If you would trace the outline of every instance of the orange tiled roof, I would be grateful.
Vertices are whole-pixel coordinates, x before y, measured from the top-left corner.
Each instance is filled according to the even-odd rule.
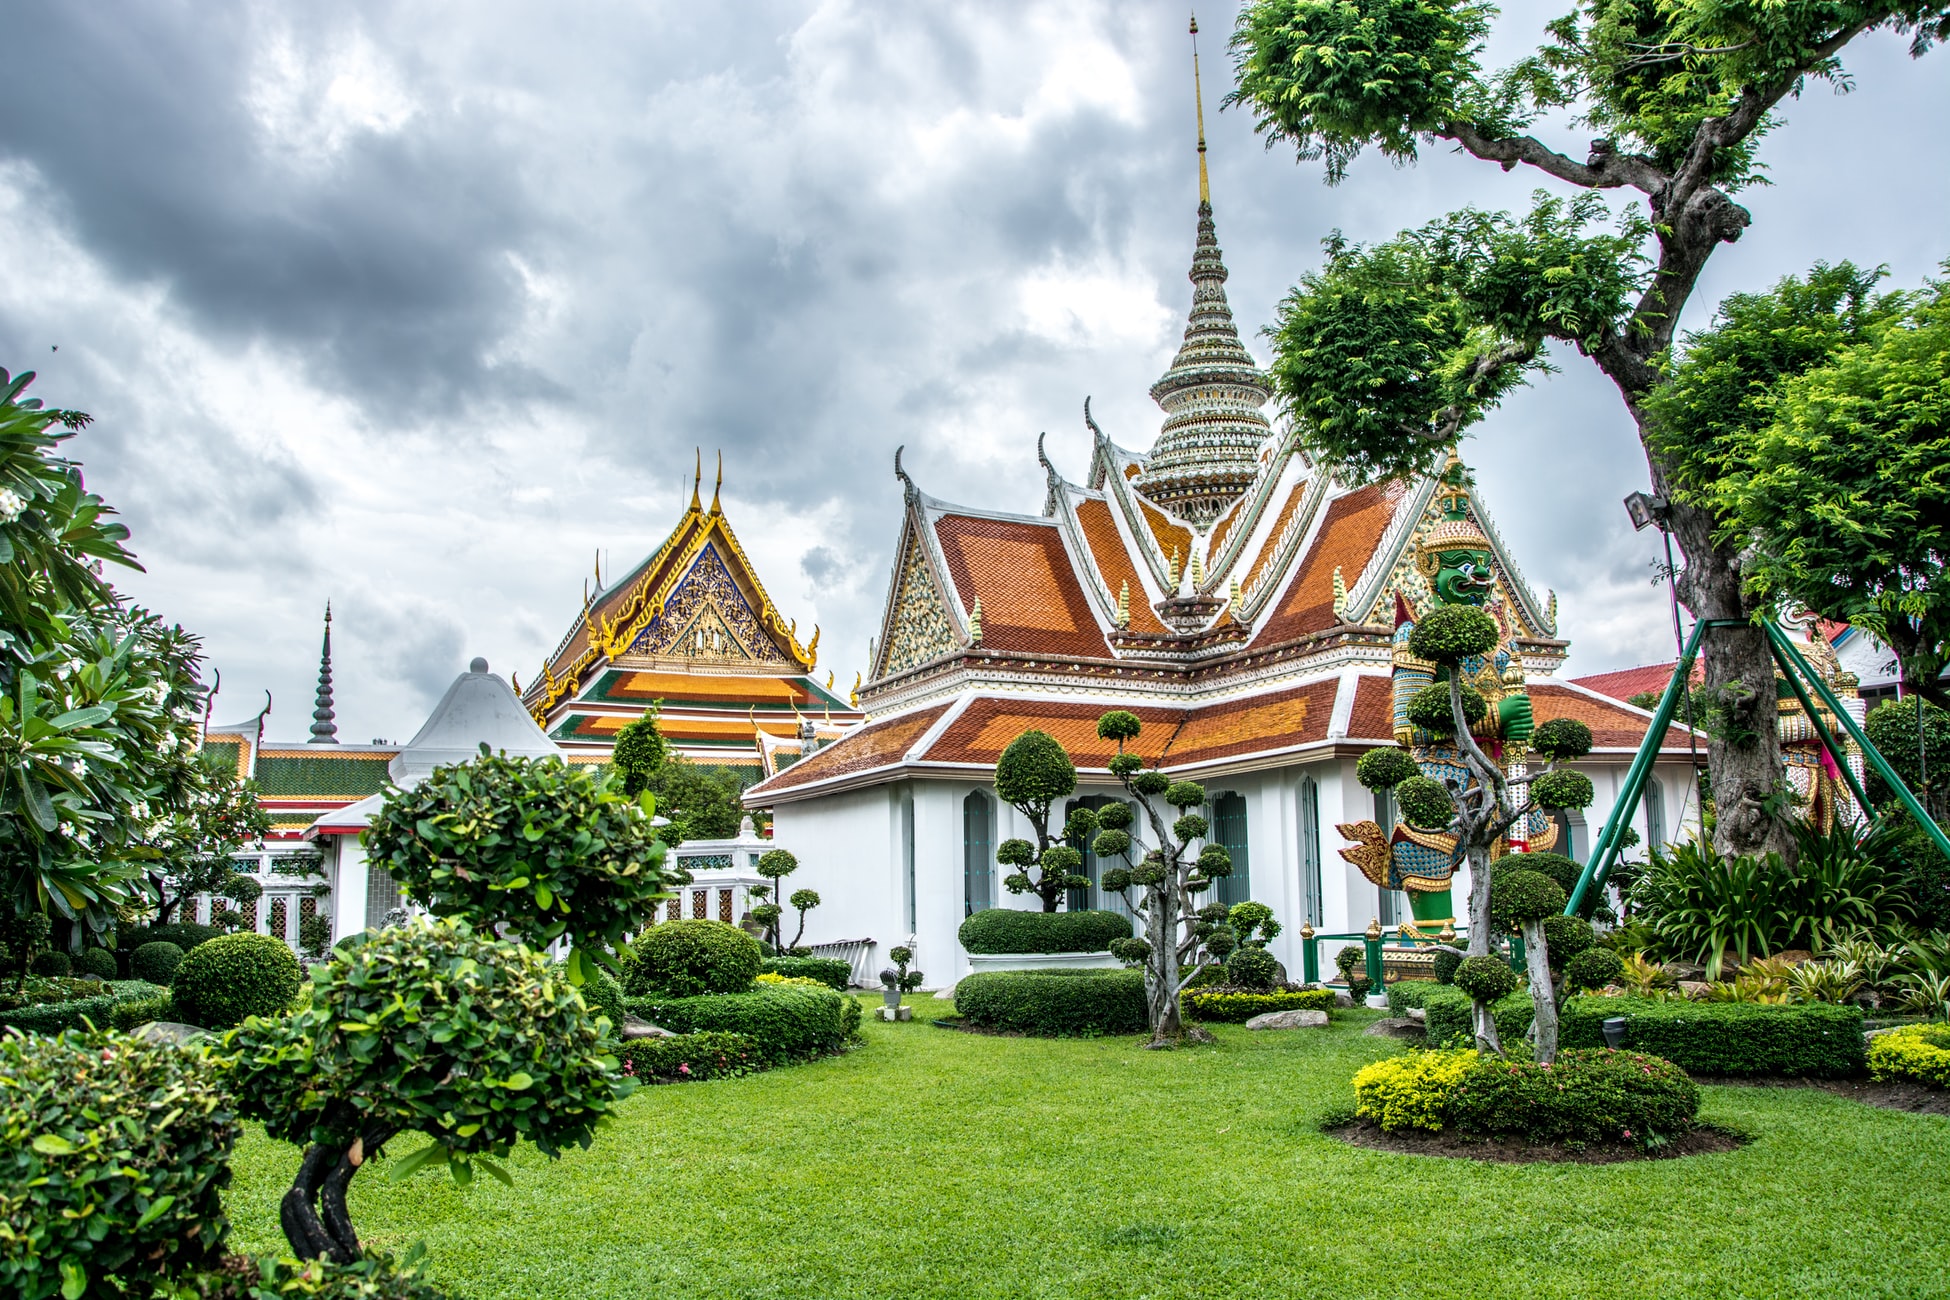
[[[1246,512],[1251,496],[1242,496],[1234,504],[1213,526],[1209,546],[1209,555],[1216,559],[1221,553],[1225,539],[1239,519]]]
[[[1201,762],[1281,749],[1326,738],[1338,685],[1337,677],[1257,697],[1193,709],[1165,755],[1168,765]]]
[[[1179,557],[1181,570],[1189,566],[1192,543],[1191,531],[1171,522],[1166,515],[1141,498],[1136,498],[1141,512],[1160,548],[1160,554],[1168,560],[1175,549]]]
[[[976,597],[982,601],[982,644],[986,647],[1027,653],[1108,658],[1110,651],[1054,525],[946,514],[934,523],[942,552],[967,613]]]
[[[755,730],[753,722],[747,718],[723,719],[701,719],[666,715],[658,717],[658,732],[668,740],[752,740]],[[558,738],[613,741],[619,730],[638,719],[628,715],[586,715],[576,715],[573,730]],[[778,738],[796,735],[796,726],[789,720],[768,719],[757,724],[756,728]]]
[[[897,762],[951,706],[943,704],[862,727],[756,786],[752,790],[762,792],[784,789],[876,768]]]
[[[1304,498],[1309,483],[1303,480],[1292,488],[1260,550],[1242,584],[1243,588],[1250,591],[1274,556],[1280,539],[1295,512]]]
[[[778,677],[729,674],[719,675],[651,672],[622,672],[605,690],[603,698],[617,701],[661,699],[673,703],[687,701],[792,705],[819,707],[821,703],[801,679]]]
[[[1634,696],[1649,692],[1663,692],[1669,683],[1677,661],[1638,667],[1571,679],[1575,684],[1622,701],[1628,701]],[[1696,659],[1692,675],[1692,683],[1703,682],[1703,664]]]
[[[1351,738],[1393,740],[1393,686],[1391,677],[1377,676],[1362,676],[1356,679],[1356,693],[1350,719],[1348,734]]]
[[[1397,502],[1371,485],[1339,497],[1330,504],[1319,533],[1291,581],[1281,602],[1255,638],[1255,644],[1277,643],[1334,626],[1332,575],[1337,566],[1350,586],[1367,565],[1396,510]]]
[[[1130,591],[1130,629],[1143,634],[1162,635],[1169,631],[1157,617],[1148,599],[1136,565],[1124,544],[1109,506],[1103,500],[1087,499],[1078,504],[1077,515],[1093,559],[1113,599],[1126,583]]]
[[[1569,717],[1583,722],[1592,729],[1595,747],[1603,749],[1636,749],[1643,741],[1649,720],[1625,707],[1592,698],[1558,683],[1532,680],[1527,688],[1532,704],[1535,721],[1540,724],[1552,718]],[[1662,745],[1662,750],[1686,752],[1688,747],[1684,728],[1670,727]]]

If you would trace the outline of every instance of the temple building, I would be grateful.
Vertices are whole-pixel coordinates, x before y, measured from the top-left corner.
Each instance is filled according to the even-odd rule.
[[[1536,722],[1572,716],[1591,726],[1597,747],[1581,765],[1599,790],[1597,804],[1545,827],[1530,846],[1586,854],[1651,719],[1647,711],[1552,676],[1566,658],[1554,596],[1539,596],[1521,576],[1468,473],[1456,462],[1417,482],[1357,486],[1340,482],[1307,457],[1295,430],[1269,418],[1270,381],[1243,344],[1231,313],[1207,180],[1201,127],[1192,303],[1178,354],[1149,392],[1165,416],[1148,452],[1122,446],[1085,410],[1080,475],[1065,474],[1039,439],[1045,500],[1034,515],[950,502],[928,492],[897,451],[893,467],[906,503],[869,679],[858,694],[867,723],[747,791],[747,806],[773,808],[775,841],[801,860],[795,879],[823,894],[808,937],[912,944],[930,988],[951,985],[972,967],[955,934],[965,916],[987,907],[1040,905],[1001,889],[994,846],[1010,837],[1034,837],[1023,817],[995,797],[994,766],[1005,746],[1032,727],[1052,734],[1078,763],[1077,801],[1121,797],[1094,724],[1106,709],[1131,709],[1143,722],[1138,754],[1206,787],[1212,838],[1230,850],[1235,873],[1215,889],[1218,900],[1267,903],[1286,928],[1272,949],[1298,979],[1303,926],[1329,937],[1407,921],[1407,902],[1366,845],[1397,823],[1387,798],[1357,784],[1354,761],[1372,747],[1395,744],[1400,729],[1397,630],[1431,606],[1435,553],[1467,545],[1508,656],[1504,679],[1527,691]],[[1676,836],[1690,783],[1686,734],[1676,727],[1666,735],[1638,828],[1652,844]],[[1070,892],[1068,907],[1123,907],[1095,886]]]
[[[710,507],[701,505],[701,461],[689,505],[664,543],[620,579],[585,591],[580,613],[521,696],[535,720],[572,761],[604,761],[621,727],[653,710],[673,752],[751,784],[842,736],[864,717],[854,702],[836,693],[831,672],[823,685],[815,676],[819,629],[804,644],[767,594],[721,507],[722,459]]]

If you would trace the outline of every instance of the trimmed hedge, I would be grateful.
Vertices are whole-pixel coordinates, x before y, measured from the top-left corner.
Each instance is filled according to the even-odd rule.
[[[140,981],[113,982],[65,980],[37,982],[28,989],[29,1003],[0,1012],[0,1028],[14,1028],[30,1034],[50,1035],[85,1027],[84,1020],[100,1029],[110,1027],[117,1007],[168,993],[167,989]]]
[[[169,985],[186,954],[180,946],[167,940],[153,940],[130,952],[128,960],[130,973],[133,978],[159,985]]]
[[[92,947],[84,949],[73,957],[74,974],[107,981],[117,979],[119,972],[114,954],[106,949]]]
[[[216,927],[190,922],[137,927],[118,931],[117,945],[120,950],[130,952],[149,942],[162,941],[174,943],[186,952],[225,933]]]
[[[1628,1019],[1623,1047],[1663,1057],[1691,1073],[1835,1078],[1859,1075],[1867,1068],[1860,1007],[1814,1003],[1797,1005],[1645,999],[1636,997],[1583,996],[1569,1000],[1561,1012],[1560,1043],[1567,1048],[1604,1046],[1602,1021],[1619,1015]]]
[[[679,998],[649,995],[625,999],[627,1011],[681,1035],[710,1031],[744,1034],[753,1040],[762,1059],[773,1066],[840,1050],[848,1035],[845,1003],[854,1000],[829,989],[794,985],[757,986],[747,992],[710,994]]]
[[[1223,987],[1194,991],[1188,990],[1181,994],[1181,1003],[1187,1015],[1196,1020],[1226,1023],[1242,1023],[1260,1014],[1289,1010],[1316,1010],[1330,1012],[1338,1003],[1334,990],[1320,988],[1270,991]]]
[[[1451,986],[1432,980],[1411,980],[1405,979],[1386,986],[1389,1013],[1398,1018],[1407,1016],[1408,1010],[1424,1008],[1427,997]]]
[[[737,1076],[764,1068],[766,1062],[755,1039],[740,1033],[707,1031],[662,1038],[631,1039],[616,1052],[627,1075],[643,1082],[674,1083]]]
[[[117,1000],[109,1010],[109,1027],[121,1032],[131,1032],[143,1025],[157,1021],[176,1020],[169,991],[165,988],[157,988],[155,992]]]
[[[204,1053],[161,1047],[106,1033],[68,1033],[55,1037],[0,1037],[0,1140],[0,1188],[6,1188],[5,1234],[0,1234],[0,1293],[35,1300],[61,1295],[148,1294],[150,1281],[216,1261],[229,1226],[221,1199],[239,1126],[216,1065]]]
[[[675,998],[736,993],[749,988],[762,963],[759,941],[734,925],[707,919],[665,921],[649,928],[632,943],[630,958],[623,963],[625,992],[639,996],[654,994]]]
[[[1438,990],[1422,994],[1426,1042],[1432,1046],[1447,1045],[1460,1037],[1465,1042],[1473,1042],[1472,1000],[1468,994],[1453,986],[1438,986]],[[1501,1040],[1507,1043],[1528,1034],[1534,1013],[1528,991],[1520,990],[1491,1004],[1491,1012]],[[1560,1032],[1560,1043],[1566,1046],[1588,1046],[1588,1044],[1566,1042]]]
[[[605,973],[598,971],[593,978],[588,979],[577,989],[593,1015],[607,1018],[611,1024],[610,1037],[620,1038],[625,1015],[624,995],[620,986]]]
[[[72,959],[66,951],[50,949],[35,954],[30,961],[30,970],[33,974],[49,978],[66,978],[75,974]]]
[[[852,967],[847,961],[836,958],[804,957],[772,957],[762,959],[759,972],[814,979],[837,991],[843,992],[851,985]]]
[[[1047,913],[993,907],[966,918],[957,935],[965,951],[972,954],[996,955],[1035,954],[1108,951],[1111,941],[1132,936],[1131,919],[1112,911],[1094,910]]]
[[[954,997],[956,1012],[978,1027],[1048,1036],[1080,1036],[1139,1033],[1148,1029],[1148,1019],[1142,972],[1124,970],[1087,970],[1083,971],[1020,971],[986,972],[967,976],[956,985]]]
[[[1950,1088],[1950,1026],[1942,1024],[1919,1024],[1896,1029],[1877,1035],[1867,1043],[1867,1063],[1873,1077],[1878,1080],[1913,1080],[1939,1089]]]
[[[303,972],[295,956],[284,942],[266,934],[240,933],[215,938],[187,952],[171,983],[173,1004],[188,1022],[210,1030],[234,1027],[252,1015],[272,1016],[287,1009],[297,995]]]
[[[1407,1053],[1364,1067],[1354,1078],[1358,1113],[1389,1131],[1450,1129],[1476,1136],[1515,1135],[1539,1142],[1631,1142],[1643,1146],[1656,1137],[1671,1137],[1696,1127],[1700,1091],[1690,1078],[1672,1063],[1651,1055],[1623,1051],[1577,1049],[1562,1051],[1553,1065],[1478,1055],[1466,1049]]]

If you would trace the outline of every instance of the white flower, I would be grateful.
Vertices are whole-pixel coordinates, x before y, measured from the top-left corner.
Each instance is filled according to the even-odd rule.
[[[26,504],[22,497],[10,489],[0,488],[0,523],[10,523],[17,519],[24,510]]]

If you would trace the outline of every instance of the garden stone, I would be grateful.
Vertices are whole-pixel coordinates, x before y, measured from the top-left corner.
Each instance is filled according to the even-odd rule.
[[[136,1037],[155,1042],[177,1044],[187,1043],[205,1035],[205,1031],[196,1026],[178,1022],[154,1021],[143,1024],[133,1032]]]
[[[677,1036],[673,1032],[633,1015],[625,1015],[621,1033],[622,1040],[628,1041],[646,1038],[669,1038]]]
[[[1426,1020],[1426,1010],[1423,1008],[1410,1008],[1407,1012],[1407,1018],[1412,1021],[1425,1024]]]
[[[1350,993],[1345,990],[1335,990],[1335,1005],[1340,1008],[1352,1008],[1355,1003]]]
[[[1425,1036],[1425,1026],[1407,1018],[1385,1018],[1375,1022],[1362,1032],[1366,1036],[1383,1037],[1397,1039],[1419,1039]]]
[[[1328,1022],[1328,1012],[1317,1010],[1295,1009],[1265,1013],[1253,1017],[1246,1022],[1246,1029],[1253,1030],[1312,1028],[1324,1028]]]
[[[1689,1000],[1703,1000],[1711,990],[1711,984],[1705,981],[1687,980],[1678,980],[1677,989],[1683,997]]]

